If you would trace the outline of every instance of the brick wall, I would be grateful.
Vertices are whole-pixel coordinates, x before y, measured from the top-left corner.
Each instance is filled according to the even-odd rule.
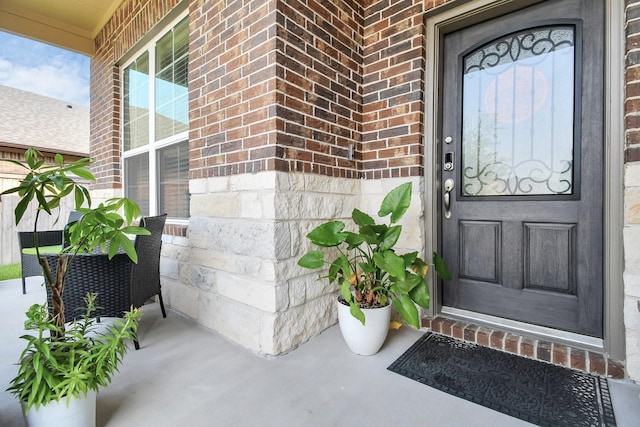
[[[325,2],[312,0],[303,3],[296,0],[243,2],[238,0],[214,2],[203,9],[195,2],[191,4],[190,103],[191,179],[270,170],[314,172],[332,176],[356,177],[357,162],[347,159],[350,145],[356,146],[360,140],[361,34],[361,11],[356,3],[348,1]]]

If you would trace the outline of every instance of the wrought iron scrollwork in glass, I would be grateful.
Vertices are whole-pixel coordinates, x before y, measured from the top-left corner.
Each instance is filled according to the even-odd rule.
[[[508,195],[545,195],[572,194],[574,161],[573,155],[574,135],[575,28],[571,24],[531,29],[499,38],[466,55],[463,61],[462,152],[462,191],[465,196]]]

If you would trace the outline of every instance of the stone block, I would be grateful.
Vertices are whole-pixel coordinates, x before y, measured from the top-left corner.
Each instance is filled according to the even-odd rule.
[[[625,273],[640,274],[640,227],[636,226],[625,226],[623,230],[623,234],[625,266]]]
[[[239,201],[239,218],[262,218],[263,214],[263,208],[262,197],[258,193],[252,192],[243,192],[238,195]]]
[[[640,187],[640,164],[637,162],[633,162],[629,163],[625,164],[624,180],[624,184],[626,188],[633,187]]]
[[[285,222],[276,222],[274,225],[275,260],[287,259],[291,257],[292,253],[292,242],[290,228],[289,223]]]
[[[210,292],[215,288],[216,282],[216,272],[212,269],[200,266],[195,265],[191,265],[189,271],[190,269],[190,283],[194,286],[203,291]]]
[[[624,324],[626,329],[635,331],[640,334],[640,312],[639,308],[640,300],[639,298],[625,297],[624,302]]]
[[[189,191],[192,196],[196,194],[203,194],[207,192],[207,180],[205,179],[190,179],[189,182]]]
[[[276,188],[276,171],[268,171],[252,174],[244,174],[234,175],[230,177],[229,186],[229,190],[233,192],[238,191],[272,190]]]
[[[640,274],[634,274],[627,272],[623,273],[624,289],[624,294],[626,298],[633,297],[640,298]]]
[[[306,289],[307,285],[306,280],[302,280],[299,278],[294,278],[288,282],[289,298],[289,306],[292,307],[298,306],[304,304],[306,301]]]
[[[236,219],[240,217],[239,196],[235,193],[208,193],[192,195],[191,200],[191,212],[192,217],[219,218],[231,218]]]
[[[301,306],[293,307],[285,312],[278,315],[274,323],[273,354],[279,354],[295,348],[304,342],[317,335],[330,326],[336,323],[337,317],[336,301],[332,295],[328,295],[312,300]]]
[[[277,293],[275,284],[272,282],[267,282],[263,281],[258,278],[251,278],[219,272],[217,276],[217,293],[221,296],[268,313],[274,313],[283,309],[288,305],[288,294],[281,291]],[[286,301],[284,300],[282,294],[286,295]]]
[[[640,224],[640,187],[627,187],[624,192],[625,218],[625,224]]]
[[[640,334],[636,331],[632,331],[626,330],[626,363],[627,373],[630,379],[636,382],[640,382]]]
[[[176,259],[166,257],[162,257],[159,267],[160,273],[162,276],[166,276],[173,279],[179,279],[179,261]]]
[[[198,305],[199,293],[196,289],[174,281],[162,280],[162,286],[163,300],[168,307],[181,313],[192,319],[198,319]]]
[[[227,299],[218,297],[213,294],[204,294],[198,301],[199,318],[199,323],[208,328],[218,332],[230,340],[244,347],[257,352],[261,347],[260,345],[261,331],[260,327],[264,314],[260,311],[242,304],[236,303]]]

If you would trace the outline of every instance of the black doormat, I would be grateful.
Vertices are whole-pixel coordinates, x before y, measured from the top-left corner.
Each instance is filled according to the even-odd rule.
[[[389,370],[445,392],[520,419],[543,426],[616,426],[615,418],[606,379],[546,363],[502,352],[437,334],[426,333],[390,366]]]

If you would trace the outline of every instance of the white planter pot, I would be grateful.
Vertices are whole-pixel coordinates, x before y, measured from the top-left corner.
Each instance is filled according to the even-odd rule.
[[[37,409],[33,406],[25,417],[26,424],[30,427],[95,427],[96,421],[96,391],[89,390],[86,397],[76,398],[71,400],[68,407],[64,398],[59,401],[54,401],[42,406]]]
[[[349,306],[343,304],[338,301],[338,316],[340,329],[344,340],[351,351],[360,355],[372,355],[378,352],[382,346],[386,338],[389,327],[391,308],[391,304],[381,308],[366,309],[362,309],[365,315],[365,325],[351,315]]]

